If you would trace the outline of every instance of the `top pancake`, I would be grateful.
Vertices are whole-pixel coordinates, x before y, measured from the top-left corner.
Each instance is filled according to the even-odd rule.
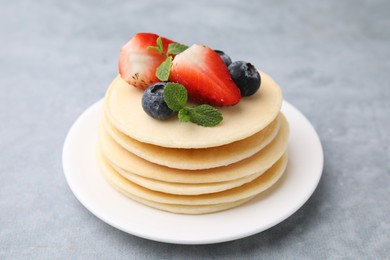
[[[239,104],[229,107],[219,107],[224,119],[220,124],[214,127],[204,127],[189,123],[182,123],[175,117],[165,121],[156,120],[147,115],[143,110],[141,103],[143,92],[138,89],[131,86],[119,77],[118,75],[111,84],[106,94],[105,100],[104,111],[110,123],[121,132],[141,142],[152,144],[165,147],[180,148],[206,148],[219,146],[241,140],[254,134],[260,131],[272,122],[277,116],[281,108],[282,100],[282,95],[279,86],[267,75],[263,72],[260,72],[262,81],[260,90],[252,96],[243,98]]]

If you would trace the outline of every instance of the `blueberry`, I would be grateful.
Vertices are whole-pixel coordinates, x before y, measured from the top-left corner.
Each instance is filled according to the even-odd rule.
[[[260,87],[261,81],[260,75],[258,71],[251,63],[242,61],[236,61],[229,65],[228,69],[233,80],[239,88],[242,96],[250,96],[257,92]]]
[[[142,99],[142,106],[145,112],[150,116],[156,119],[163,120],[167,119],[176,113],[169,108],[164,100],[163,92],[165,87],[167,83],[165,82],[159,82],[149,86],[144,92]]]
[[[232,63],[232,60],[231,59],[227,54],[220,50],[214,50],[221,58],[223,60],[227,67]]]

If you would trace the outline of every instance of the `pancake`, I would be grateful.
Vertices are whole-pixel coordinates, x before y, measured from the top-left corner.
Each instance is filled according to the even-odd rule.
[[[190,123],[181,123],[176,117],[165,121],[160,121],[152,118],[145,113],[142,108],[141,101],[143,92],[131,86],[118,76],[114,80],[111,84],[105,96],[104,111],[110,123],[121,132],[128,136],[139,141],[165,147],[178,148],[205,148],[219,146],[223,145],[244,139],[260,131],[270,124],[278,116],[282,103],[282,95],[279,86],[267,75],[263,72],[260,72],[262,80],[260,90],[250,97],[246,97],[236,106],[219,108],[224,118],[222,122],[215,127],[203,127]]]
[[[167,193],[181,195],[198,195],[203,194],[214,193],[237,187],[249,182],[255,179],[265,172],[260,172],[247,176],[240,178],[234,180],[221,182],[203,183],[190,184],[188,183],[173,183],[155,180],[148,178],[143,177],[126,171],[116,166],[111,164],[112,167],[123,177],[139,185],[148,189],[162,192]],[[104,157],[103,160],[107,160]]]
[[[229,203],[225,203],[205,205],[183,205],[175,204],[159,203],[143,199],[139,197],[120,189],[119,187],[116,187],[118,191],[119,191],[126,196],[140,203],[153,208],[179,214],[188,214],[195,215],[212,213],[225,210],[236,207],[252,199],[254,197],[251,197],[233,202]]]
[[[158,146],[140,142],[123,134],[112,126],[107,120],[103,119],[103,124],[107,132],[116,142],[127,150],[142,158],[151,162],[173,168],[194,170],[211,168],[225,166],[249,157],[256,153],[270,143],[275,137],[279,130],[281,120],[278,116],[269,126],[249,137],[232,143],[216,147],[195,149],[184,149],[170,148]]]
[[[237,179],[264,171],[273,165],[282,155],[287,150],[288,134],[289,133],[288,122],[281,113],[281,125],[277,135],[270,144],[252,156],[236,163],[225,166],[203,170],[185,170],[170,168],[152,163],[137,156],[123,148],[117,143],[105,132],[103,127],[99,133],[99,145],[102,152],[110,163],[128,172],[144,177],[167,182],[190,183],[190,184],[199,183],[207,183],[229,181]]]
[[[238,187],[220,192],[208,194],[196,195],[177,195],[164,193],[147,189],[128,180],[123,177],[110,166],[108,162],[101,157],[99,157],[99,162],[102,172],[105,177],[113,186],[126,195],[127,194],[131,194],[149,201],[167,204],[192,205],[208,205],[226,203],[232,203],[241,200],[250,198],[260,193],[273,185],[282,175],[287,165],[287,153],[285,153],[275,164],[262,175],[251,182],[250,182]]]

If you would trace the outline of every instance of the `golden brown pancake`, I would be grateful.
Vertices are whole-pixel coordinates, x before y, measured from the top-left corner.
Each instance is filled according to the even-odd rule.
[[[260,72],[262,80],[260,90],[250,97],[245,97],[238,105],[219,108],[224,118],[222,122],[215,127],[203,127],[195,125],[191,123],[181,123],[176,117],[166,121],[156,120],[147,115],[143,110],[141,103],[143,92],[127,83],[119,76],[112,82],[106,94],[104,106],[104,111],[110,123],[117,129],[124,134],[138,141],[165,147],[180,148],[205,148],[219,146],[244,139],[260,131],[270,124],[278,116],[282,102],[282,95],[279,87],[265,72]]]
[[[140,157],[148,161],[173,168],[194,170],[218,167],[228,165],[249,157],[263,148],[273,140],[279,131],[281,118],[277,117],[269,126],[249,137],[232,143],[216,147],[193,149],[186,149],[170,148],[158,146],[140,142],[123,134],[112,126],[107,120],[103,119],[103,124],[107,133],[120,145],[127,150]]]
[[[251,197],[233,202],[229,203],[225,203],[205,205],[186,205],[174,204],[160,203],[152,201],[147,200],[136,196],[123,190],[118,187],[115,188],[119,191],[126,196],[140,203],[153,208],[170,212],[180,214],[188,214],[195,215],[212,213],[225,210],[236,207],[240,205],[245,203],[254,197]]]
[[[148,189],[162,192],[167,193],[181,195],[197,195],[218,192],[237,187],[249,182],[255,179],[265,172],[260,172],[247,176],[240,178],[234,180],[221,182],[203,183],[189,184],[191,183],[173,183],[161,181],[143,177],[139,175],[128,172],[112,164],[110,165],[123,177],[135,183]]]

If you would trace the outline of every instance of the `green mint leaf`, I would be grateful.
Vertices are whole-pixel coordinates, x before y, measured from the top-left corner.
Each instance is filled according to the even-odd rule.
[[[148,46],[147,49],[150,50],[155,50],[160,53],[164,55],[163,48],[162,40],[160,36],[156,39],[156,46]]]
[[[214,126],[219,124],[223,119],[221,112],[219,111],[215,108],[209,105],[203,104],[204,105],[197,106],[192,108],[188,111],[190,116],[190,121],[201,126],[210,127]]]
[[[170,69],[172,65],[172,57],[170,56],[168,56],[164,62],[162,62],[156,70],[156,77],[162,81],[167,81],[169,77]]]
[[[163,54],[163,46],[161,37],[159,36],[156,40],[156,45],[158,49],[159,52]]]
[[[188,46],[178,43],[170,43],[168,46],[168,54],[171,54],[176,55],[184,51],[188,48]]]
[[[176,83],[169,82],[165,87],[163,92],[164,100],[169,108],[172,110],[177,112],[184,108],[187,103],[188,97],[187,91],[183,85]]]
[[[179,109],[178,117],[180,122],[190,122],[190,118],[191,118],[190,112],[191,108],[185,107],[180,110]]]

